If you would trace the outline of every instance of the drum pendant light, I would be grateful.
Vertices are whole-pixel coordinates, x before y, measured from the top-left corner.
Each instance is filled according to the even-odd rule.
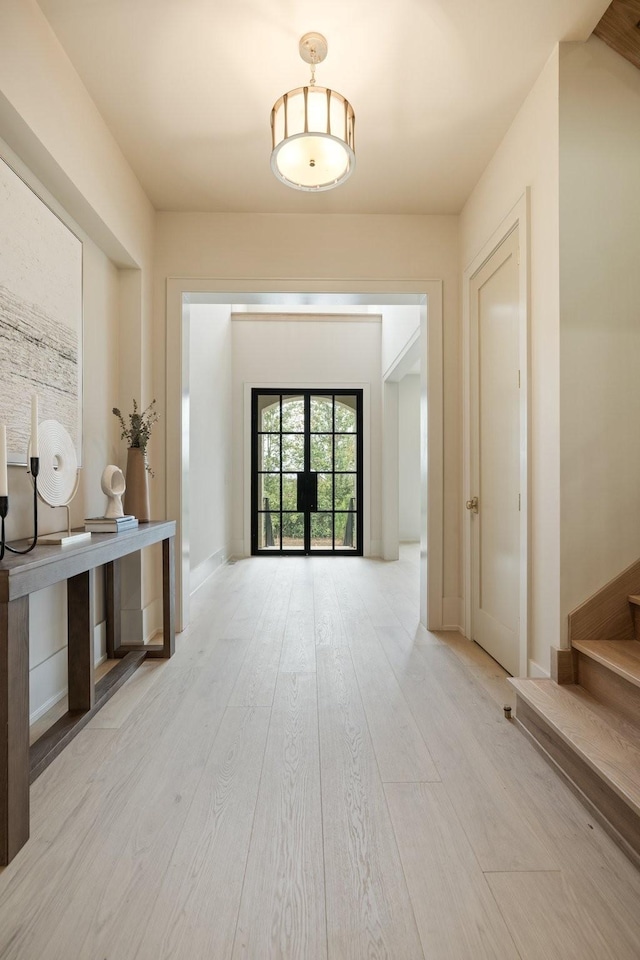
[[[354,137],[355,115],[351,105],[340,93],[315,84],[315,66],[326,58],[328,47],[326,39],[320,33],[307,33],[301,39],[299,45],[300,57],[312,67],[309,85],[289,91],[277,100],[271,113],[272,150],[271,167],[275,175],[287,186],[304,191],[325,191],[334,188],[348,179],[355,167],[355,144]]]

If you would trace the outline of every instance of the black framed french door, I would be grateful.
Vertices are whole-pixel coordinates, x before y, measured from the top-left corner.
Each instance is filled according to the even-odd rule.
[[[363,453],[362,424],[362,390],[255,389],[252,393],[252,554],[341,554],[362,555],[362,471]]]

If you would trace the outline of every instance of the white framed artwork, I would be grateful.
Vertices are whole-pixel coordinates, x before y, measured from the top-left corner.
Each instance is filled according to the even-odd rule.
[[[8,461],[14,464],[25,464],[31,425],[31,399],[34,393],[38,396],[39,420],[58,420],[74,440],[79,465],[82,459],[82,242],[4,160],[0,157],[0,423],[6,423]]]

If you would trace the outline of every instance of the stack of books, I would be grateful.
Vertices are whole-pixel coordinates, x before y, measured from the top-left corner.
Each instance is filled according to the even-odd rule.
[[[133,514],[115,518],[98,517],[85,519],[85,531],[93,533],[117,533],[132,529],[138,526],[138,520]]]

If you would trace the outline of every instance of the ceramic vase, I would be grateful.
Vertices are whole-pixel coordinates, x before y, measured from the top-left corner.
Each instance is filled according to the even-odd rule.
[[[124,496],[124,514],[136,516],[140,523],[149,522],[150,517],[148,477],[143,451],[139,448],[131,447],[128,451],[126,473],[126,488]]]

